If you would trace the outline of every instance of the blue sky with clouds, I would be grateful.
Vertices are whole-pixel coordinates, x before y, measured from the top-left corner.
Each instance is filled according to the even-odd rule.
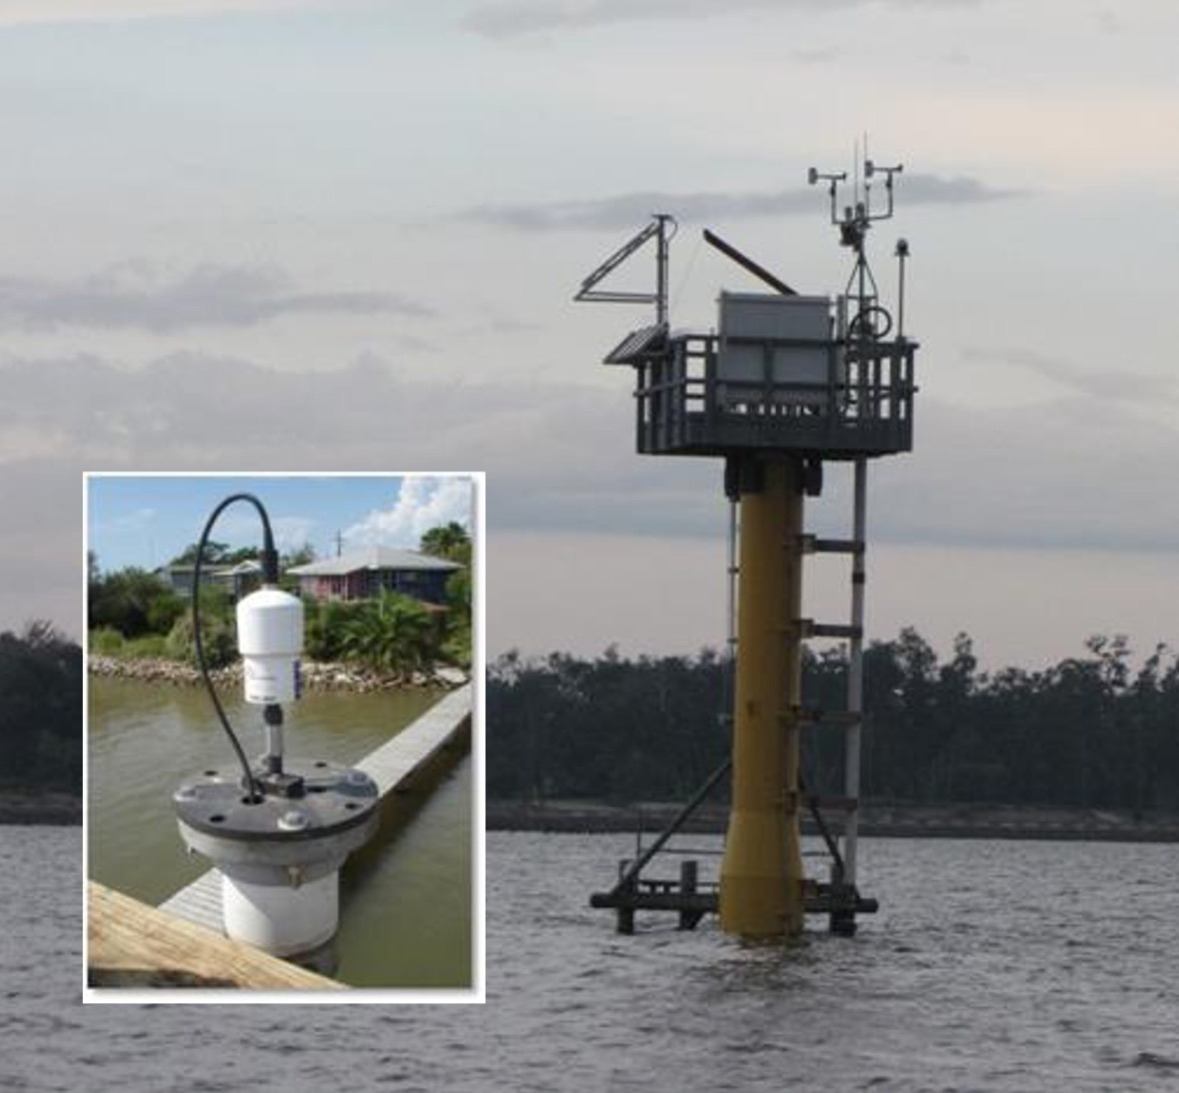
[[[624,0],[171,0],[0,0],[0,135],[8,164],[0,179],[0,500],[5,512],[0,627],[46,616],[70,628],[79,614],[82,471],[486,470],[489,533],[488,648],[684,651],[723,640],[724,509],[717,465],[634,455],[629,375],[597,362],[644,313],[570,302],[579,280],[657,209],[681,218],[670,269],[674,324],[709,328],[718,290],[756,287],[699,240],[709,226],[807,292],[838,291],[848,273],[820,192],[805,186],[806,168],[850,169],[854,142],[866,132],[879,161],[904,161],[896,220],[876,232],[877,270],[891,292],[894,237],[912,243],[906,326],[920,341],[916,450],[875,470],[869,508],[873,542],[869,629],[885,636],[912,622],[944,649],[958,628],[976,635],[984,661],[1038,663],[1074,653],[1093,630],[1126,630],[1141,649],[1172,635],[1179,597],[1167,566],[1179,543],[1171,468],[1179,461],[1179,387],[1173,365],[1179,81],[1173,58],[1179,10],[1150,0],[961,0]],[[815,567],[809,612],[842,611],[846,577]],[[835,474],[829,495],[810,508],[816,527],[839,525],[846,496]],[[551,611],[551,589],[577,589],[576,610]],[[623,277],[645,285],[651,270],[640,260]]]
[[[266,508],[279,550],[285,552],[310,544],[319,558],[336,554],[338,534],[344,551],[371,543],[416,549],[425,530],[454,520],[470,530],[474,529],[472,486],[470,478],[406,478],[390,475],[270,476],[177,475],[95,475],[87,479],[87,519],[88,549],[94,552],[101,570],[108,572],[131,566],[153,569],[168,562],[197,540],[211,512],[226,497],[242,492],[255,495]],[[259,546],[262,532],[255,508],[242,502],[223,510],[211,537],[233,548]]]

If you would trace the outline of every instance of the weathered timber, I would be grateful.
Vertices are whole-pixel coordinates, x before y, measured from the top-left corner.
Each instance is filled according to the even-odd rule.
[[[277,990],[342,990],[341,984],[163,912],[91,880],[88,885],[88,971],[90,987],[184,987]]]

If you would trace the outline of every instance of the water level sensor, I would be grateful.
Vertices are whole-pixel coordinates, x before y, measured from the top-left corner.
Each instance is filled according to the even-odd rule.
[[[349,854],[369,840],[377,828],[379,793],[376,783],[364,772],[321,759],[289,759],[284,755],[282,705],[300,696],[300,658],[303,647],[303,607],[300,599],[278,587],[278,562],[267,511],[253,494],[234,494],[217,505],[199,540],[193,590],[193,626],[197,660],[215,712],[236,754],[237,764],[224,769],[214,765],[186,781],[172,794],[181,836],[189,851],[207,857],[221,874],[222,918],[225,934],[281,957],[305,956],[326,945],[336,933],[339,915],[338,872]],[[233,730],[208,673],[201,634],[201,568],[210,533],[219,513],[236,500],[254,504],[263,524],[262,587],[240,599],[235,610],[246,703],[263,707],[266,750],[251,763]]]

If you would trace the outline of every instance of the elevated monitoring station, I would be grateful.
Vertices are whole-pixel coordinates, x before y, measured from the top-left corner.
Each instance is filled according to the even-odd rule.
[[[675,220],[662,213],[585,279],[575,299],[655,304],[656,322],[631,333],[605,357],[605,363],[635,369],[636,449],[645,454],[724,457],[725,490],[730,502],[730,644],[735,650],[732,755],[662,834],[622,868],[615,888],[592,896],[593,905],[617,910],[620,931],[632,930],[635,909],[679,911],[681,926],[692,927],[704,913],[718,909],[725,932],[753,939],[797,935],[807,912],[828,914],[833,933],[854,934],[857,914],[877,909],[857,888],[857,810],[859,797],[867,460],[912,449],[915,343],[904,334],[904,280],[908,246],[903,239],[895,246],[899,269],[895,317],[881,302],[864,247],[871,224],[892,217],[894,178],[903,170],[865,160],[853,183],[852,203],[840,209],[839,194],[847,175],[809,172],[809,183],[827,185],[832,223],[855,258],[850,278],[840,296],[802,295],[710,231],[705,240],[772,289],[773,293],[721,292],[716,330],[705,335],[671,330],[667,306],[668,248]],[[732,804],[718,884],[710,890],[697,884],[695,862],[684,862],[679,883],[645,879],[641,872],[731,769]],[[851,622],[827,625],[802,617],[803,557],[810,552],[851,555]],[[812,637],[842,639],[848,643],[847,709],[830,712],[804,708],[801,693],[801,642]],[[851,462],[854,478],[851,538],[821,539],[804,533],[803,497],[819,495],[825,460]],[[844,797],[824,802],[807,791],[800,776],[799,733],[804,728],[846,733]],[[651,239],[657,248],[655,292],[614,292],[598,285]],[[801,820],[808,810],[832,860],[828,881],[808,880],[802,864]],[[843,812],[841,837],[833,836],[825,813]],[[873,209],[874,183],[883,182],[884,207]]]

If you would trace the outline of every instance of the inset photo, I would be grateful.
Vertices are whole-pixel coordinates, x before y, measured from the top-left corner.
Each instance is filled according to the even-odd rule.
[[[482,474],[92,474],[85,475],[87,696],[85,774],[85,1001],[483,1001],[483,993]]]

